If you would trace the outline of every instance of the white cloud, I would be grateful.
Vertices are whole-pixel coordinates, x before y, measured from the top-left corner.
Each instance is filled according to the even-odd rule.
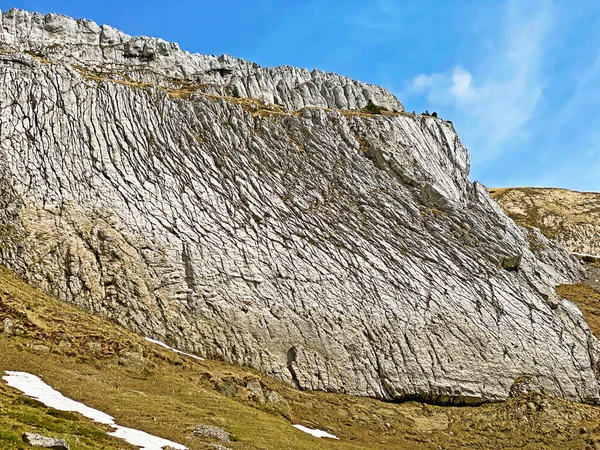
[[[458,99],[467,99],[473,97],[475,93],[475,91],[472,85],[472,76],[469,72],[465,70],[460,67],[456,67],[453,71],[452,76],[452,84],[449,88],[451,93]]]
[[[552,24],[551,4],[545,1],[539,2],[532,8],[532,3],[516,1],[507,2],[503,21],[498,24],[503,29],[497,42],[490,46],[488,56],[471,68],[466,68],[458,65],[440,73],[418,75],[408,82],[401,98],[424,96],[430,109],[445,109],[447,116],[449,111],[466,143],[477,156],[476,161],[483,162],[483,155],[489,158],[496,154],[510,138],[524,139],[527,135],[525,126],[539,104],[544,87],[542,65],[547,40]]]

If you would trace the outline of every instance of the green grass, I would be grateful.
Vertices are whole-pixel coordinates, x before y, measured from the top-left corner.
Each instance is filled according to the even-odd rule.
[[[22,441],[23,432],[32,432],[59,439],[65,439],[70,445],[73,450],[97,449],[101,448],[108,449],[131,449],[136,448],[127,445],[121,440],[108,435],[101,425],[96,424],[79,415],[47,408],[41,403],[18,394],[7,388],[5,384],[0,384],[0,449],[11,449],[34,448]]]

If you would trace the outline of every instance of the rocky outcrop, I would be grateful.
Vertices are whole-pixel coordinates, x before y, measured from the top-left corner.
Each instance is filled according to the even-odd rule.
[[[109,26],[99,26],[90,20],[78,20],[55,14],[44,15],[13,9],[0,15],[0,40],[24,50],[29,50],[46,58],[75,64],[84,63],[88,70],[117,73],[138,81],[165,82],[172,78],[189,81],[199,84],[215,84],[240,97],[255,97],[272,104],[279,104],[292,109],[311,106],[344,109],[355,109],[364,107],[370,100],[391,110],[403,111],[401,103],[388,91],[380,87],[355,81],[343,76],[285,66],[274,68],[261,68],[259,65],[225,55],[220,56],[193,54],[180,50],[177,44],[146,37],[131,37]]]
[[[229,433],[223,429],[218,427],[209,425],[200,424],[195,426],[193,430],[193,434],[197,436],[201,436],[216,439],[225,442],[229,442],[231,437]]]
[[[47,25],[59,19],[12,11],[2,16],[4,46],[0,57],[0,259],[34,285],[143,334],[196,354],[250,366],[304,389],[320,389],[395,400],[414,398],[443,402],[476,402],[507,399],[515,382],[529,375],[539,390],[568,399],[598,401],[598,347],[580,313],[572,303],[555,297],[554,286],[580,277],[579,266],[568,254],[535,231],[522,230],[500,210],[483,185],[468,181],[469,157],[450,123],[437,118],[389,112],[379,115],[322,108],[315,96],[298,89],[303,109],[286,108],[232,95],[229,89],[233,74],[218,75],[210,87],[197,84],[206,74],[200,63],[184,78],[165,78],[160,57],[126,59],[124,38],[108,47],[95,39],[105,31],[81,32],[87,22],[60,19],[79,31]],[[189,61],[217,61],[211,57],[192,56],[173,50]],[[323,82],[341,83],[342,78],[326,76]],[[255,66],[237,60],[237,68]]]
[[[571,191],[562,189],[548,188],[503,188],[489,190],[505,212],[519,225],[538,228],[545,236],[558,242],[570,251],[575,253],[591,255],[600,255],[600,193]]]
[[[39,434],[33,433],[24,433],[22,436],[22,440],[29,445],[34,447],[38,447],[49,448],[57,450],[70,450],[69,444],[64,440],[60,439],[56,439],[44,436]]]

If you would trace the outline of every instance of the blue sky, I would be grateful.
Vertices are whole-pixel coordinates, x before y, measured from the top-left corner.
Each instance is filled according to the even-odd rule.
[[[133,35],[148,35],[178,42],[183,49],[208,54],[228,54],[252,60],[264,66],[293,65],[340,73],[364,81],[381,85],[395,93],[409,111],[437,111],[440,116],[453,121],[462,140],[471,153],[472,166],[471,179],[481,181],[489,186],[555,186],[579,190],[600,191],[600,2],[593,0],[515,0],[511,1],[441,0],[338,0],[188,1],[44,0],[0,1],[0,10],[16,7],[45,13],[56,12],[109,24]]]

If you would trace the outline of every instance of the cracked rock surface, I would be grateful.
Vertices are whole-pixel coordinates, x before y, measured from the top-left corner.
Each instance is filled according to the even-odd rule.
[[[32,284],[135,331],[196,354],[249,366],[305,389],[319,389],[394,400],[414,398],[440,402],[473,402],[506,399],[524,377],[549,394],[579,401],[598,401],[598,345],[576,306],[557,297],[553,286],[580,278],[579,263],[536,231],[522,229],[504,214],[481,184],[468,181],[469,158],[451,123],[437,118],[406,114],[388,91],[332,75],[287,68],[263,69],[241,60],[190,55],[160,40],[129,37],[113,29],[54,15],[44,16],[13,10],[2,14],[0,60],[0,261]],[[362,107],[367,97],[398,111],[378,115],[335,109]],[[206,72],[216,63],[231,64],[232,71]],[[317,88],[302,88],[306,75]]]
[[[56,60],[77,64],[85,64],[88,69],[119,70],[138,80],[155,81],[170,78],[184,79],[198,83],[221,85],[236,96],[257,98],[293,109],[312,106],[351,109],[364,107],[369,99],[391,110],[403,111],[403,105],[388,91],[380,87],[355,81],[347,77],[315,70],[311,71],[288,66],[273,68],[262,68],[257,64],[226,55],[219,56],[194,54],[180,50],[178,45],[158,39],[145,37],[132,37],[107,25],[100,26],[89,20],[78,20],[55,14],[42,15],[14,9],[0,15],[0,40],[33,51],[40,51]]]

